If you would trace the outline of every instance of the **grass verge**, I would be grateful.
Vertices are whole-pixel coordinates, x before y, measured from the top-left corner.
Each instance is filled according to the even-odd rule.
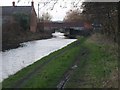
[[[25,79],[26,83],[22,83],[21,87],[27,87],[38,88],[42,87],[40,88],[49,87],[47,86],[52,87],[56,87],[56,84],[57,86],[59,80],[62,76],[64,73],[74,61],[76,56],[77,56],[79,49],[80,51],[80,46],[78,41],[82,41],[80,43],[86,39],[82,38],[81,39],[77,41],[72,43],[66,47],[63,48],[57,51],[56,51],[45,57],[40,60],[39,60],[33,64],[25,68],[18,72],[14,75],[12,75],[8,78],[3,81],[3,88],[13,88],[13,86],[15,86],[18,81],[21,80],[21,79],[29,74],[37,68],[38,68],[38,69],[37,73],[33,74],[32,73],[32,78],[30,78],[26,80]],[[42,70],[41,69],[39,70],[38,66],[40,66],[43,65]],[[48,65],[44,65],[44,63],[48,61],[49,60],[51,61],[46,64]],[[57,57],[55,59],[55,56],[59,56]]]
[[[14,75],[11,76],[3,81],[3,87],[6,88],[15,88],[12,86],[16,85],[17,82],[28,75],[32,72],[32,73],[30,78],[28,78],[22,81],[23,83],[20,84],[20,87],[23,88],[56,88],[59,83],[59,82],[66,72],[76,60],[77,59],[79,59],[79,63],[76,65],[79,67],[77,67],[68,81],[65,85],[65,88],[112,88],[110,87],[117,88],[118,86],[118,66],[116,49],[118,49],[111,43],[109,44],[105,42],[100,40],[101,37],[100,37],[93,36],[86,39],[87,38],[81,38],[67,46],[59,50],[54,52],[31,65],[23,69]],[[80,52],[81,54],[84,50],[85,48],[87,51],[85,55],[80,56]],[[37,72],[33,72],[36,68],[37,68]],[[40,69],[39,66],[42,66]],[[47,64],[44,63],[48,62],[47,63]]]
[[[99,41],[98,37],[94,36],[94,38],[93,38],[93,36],[88,39],[82,44],[84,47],[88,48],[89,52],[87,56],[88,57],[80,57],[80,63],[78,64],[78,68],[71,77],[69,81],[68,82],[65,87],[68,88],[112,88],[118,88],[118,66],[116,50],[117,48],[112,46],[112,44],[109,44],[103,41]],[[98,43],[100,42],[104,42],[105,43]],[[96,37],[96,40],[93,40],[95,39]]]

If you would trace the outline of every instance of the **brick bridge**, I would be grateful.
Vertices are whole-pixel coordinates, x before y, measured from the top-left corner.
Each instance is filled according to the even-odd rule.
[[[80,22],[43,22],[39,23],[42,24],[44,28],[44,30],[48,30],[59,29],[71,28],[80,29],[84,29],[82,28],[86,29],[90,29],[92,27],[91,24],[92,23],[86,22],[82,22],[78,21]]]

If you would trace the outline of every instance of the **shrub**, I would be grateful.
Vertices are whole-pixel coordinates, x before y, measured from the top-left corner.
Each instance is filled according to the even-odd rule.
[[[26,31],[27,29],[28,31],[29,27],[30,22],[29,24],[30,20],[29,15],[22,13],[15,13],[17,14],[13,14],[13,16],[16,22],[20,24],[20,27],[22,27],[22,29]]]

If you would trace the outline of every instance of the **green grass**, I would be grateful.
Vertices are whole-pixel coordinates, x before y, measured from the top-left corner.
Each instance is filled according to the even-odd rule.
[[[108,50],[108,46],[109,48],[110,49],[110,45],[105,45],[99,44],[95,42],[90,42],[89,39],[87,41],[83,43],[83,46],[87,48],[89,51],[88,50],[88,55],[85,57],[80,57],[80,63],[78,64],[78,68],[74,73],[72,77],[71,75],[71,79],[68,82],[65,87],[68,88],[90,88],[94,87],[96,88],[100,88],[104,87],[104,83],[103,82],[110,79],[110,76],[112,72],[114,72],[117,66],[117,59],[115,55],[114,54],[113,50],[109,51],[111,50]],[[113,87],[115,87],[114,85]]]
[[[117,67],[117,60],[114,48],[110,45],[107,45],[98,43],[95,41],[88,38],[81,37],[76,41],[61,49],[52,53],[38,61],[27,67],[23,69],[14,75],[11,76],[3,81],[3,87],[8,88],[13,87],[11,86],[16,85],[16,82],[23,78],[23,77],[28,75],[31,72],[35,70],[38,66],[42,66],[42,70],[41,68],[36,72],[27,80],[25,80],[25,82],[21,84],[21,87],[28,88],[56,88],[59,83],[67,70],[71,67],[76,60],[79,59],[79,63],[76,65],[79,67],[77,67],[68,81],[65,86],[67,88],[91,88],[93,87],[98,88],[105,87],[105,83],[104,82],[111,79],[112,75],[110,74],[113,73]],[[43,64],[49,60],[51,61],[46,64]],[[87,52],[85,54],[81,54],[85,51]]]
[[[76,46],[77,41],[75,42],[74,42],[63,48],[59,50],[54,52],[38,61],[31,65],[30,65],[27,67],[18,72],[14,75],[12,75],[8,78],[3,81],[3,87],[8,88],[9,88],[16,84],[15,83],[31,72],[37,67],[44,64],[47,61],[51,58],[52,60],[48,64],[43,66],[42,68],[43,69],[39,71],[41,72],[34,73],[36,74],[32,76],[32,78],[26,82],[26,83],[21,86],[26,87],[49,87],[47,86],[51,87],[55,87],[58,83],[59,79],[61,78],[64,73],[74,61],[76,56],[78,53],[80,49],[80,45]],[[82,42],[86,39],[82,38],[79,40]],[[55,56],[59,55],[58,57],[54,58]],[[64,53],[65,51],[65,54],[60,54],[63,53]]]
[[[33,76],[31,80],[29,80],[29,82],[24,86],[27,87],[31,87],[33,88],[38,87],[36,88],[40,87],[45,88],[45,87],[49,88],[56,87],[59,82],[60,79],[67,70],[72,64],[74,61],[78,51],[79,50],[78,47],[74,47],[76,48],[70,50],[70,51],[63,55],[50,62],[48,65],[43,68],[42,72],[38,73],[34,76]]]

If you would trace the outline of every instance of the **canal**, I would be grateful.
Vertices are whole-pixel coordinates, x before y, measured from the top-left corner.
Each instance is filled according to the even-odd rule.
[[[4,79],[9,77],[9,76],[14,74],[23,68],[26,67],[31,64],[44,57],[45,56],[46,56],[55,51],[62,48],[75,41],[77,40],[75,39],[67,39],[65,38],[63,33],[58,32],[54,32],[56,33],[53,33],[53,38],[49,39],[39,40],[33,41],[22,43],[21,43],[23,46],[24,47],[20,47],[15,49],[8,50],[4,52],[0,52],[0,58],[1,56],[0,63],[0,82],[4,80]]]

